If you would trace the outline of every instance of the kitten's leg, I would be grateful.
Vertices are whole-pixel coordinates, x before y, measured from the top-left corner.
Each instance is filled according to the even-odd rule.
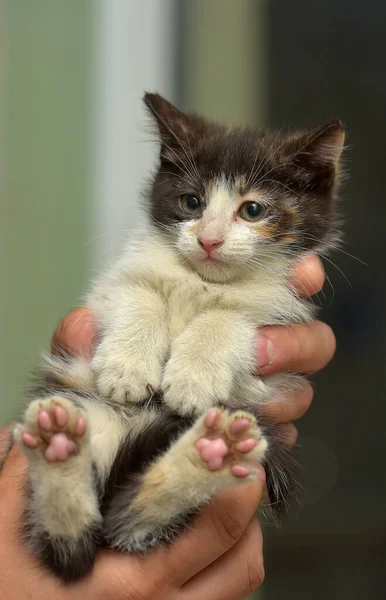
[[[196,421],[194,425],[177,440],[166,453],[153,463],[138,480],[135,491],[122,490],[116,497],[105,517],[106,536],[111,546],[130,551],[145,551],[150,547],[171,539],[178,531],[192,513],[209,501],[213,494],[227,487],[255,479],[258,465],[263,459],[267,448],[267,442],[252,415],[239,411],[231,414],[225,410],[214,408]]]
[[[90,568],[94,560],[96,541],[101,525],[101,520],[94,480],[89,440],[89,432],[84,411],[80,409],[68,398],[57,396],[52,396],[31,402],[25,413],[24,423],[17,425],[14,430],[14,437],[29,460],[29,497],[26,512],[25,530],[34,553],[61,577],[69,580],[81,576]]]
[[[96,350],[92,363],[98,389],[103,396],[115,402],[122,404],[126,402],[138,402],[149,397],[153,391],[157,391],[160,387],[163,365],[169,346],[169,337],[166,305],[161,296],[154,291],[138,286],[130,289],[125,289],[121,299],[120,313],[112,316],[110,323],[104,327],[104,331],[101,341]]]
[[[256,334],[255,327],[247,320],[231,310],[210,310],[196,317],[172,343],[171,356],[165,367],[162,385],[165,403],[174,411],[180,414],[201,414],[212,406],[220,404],[226,405],[230,397],[235,376],[241,377],[245,373],[252,372],[255,360],[254,341]]]

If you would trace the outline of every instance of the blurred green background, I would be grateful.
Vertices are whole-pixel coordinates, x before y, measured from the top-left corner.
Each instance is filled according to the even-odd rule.
[[[4,424],[15,417],[29,373],[37,362],[40,350],[48,348],[51,334],[59,319],[78,303],[84,287],[88,261],[85,243],[90,235],[89,219],[90,183],[90,110],[91,98],[93,15],[92,1],[62,0],[43,1],[12,0],[4,2],[2,18],[2,53],[4,158],[2,169],[4,176],[1,210],[2,232],[1,307],[1,338],[0,421]]]
[[[58,0],[3,0],[0,17],[1,137],[1,330],[0,422],[4,425],[18,414],[29,372],[37,362],[40,350],[49,348],[50,336],[60,318],[80,303],[90,277],[118,253],[121,241],[136,224],[138,191],[156,156],[154,144],[148,142],[141,96],[145,89],[160,91],[180,106],[220,120],[276,127],[312,127],[337,114],[347,123],[349,148],[346,160],[350,178],[343,195],[346,245],[326,263],[330,283],[316,300],[338,336],[338,352],[331,366],[315,377],[316,393],[314,405],[299,425],[305,491],[302,508],[280,532],[265,526],[266,580],[258,596],[267,600],[382,599],[386,597],[384,570],[386,555],[386,481],[383,475],[385,404],[386,279],[383,274],[385,216],[383,162],[386,133],[386,7],[385,3],[337,0],[287,2],[282,0]]]

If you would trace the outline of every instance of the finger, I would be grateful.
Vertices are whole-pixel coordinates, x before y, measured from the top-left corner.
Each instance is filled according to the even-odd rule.
[[[2,506],[7,507],[8,515],[2,515],[0,505],[0,521],[2,525],[6,526],[10,529],[15,530],[19,527],[19,522],[24,506],[24,496],[21,492],[24,485],[28,466],[26,458],[20,450],[17,444],[13,444],[12,448],[7,455],[1,472],[0,481],[0,497],[2,500]]]
[[[275,424],[286,423],[294,421],[298,419],[304,415],[310,407],[313,397],[313,389],[311,385],[308,381],[304,381],[304,385],[301,389],[294,390],[283,395],[279,400],[271,402],[261,406],[262,415]]]
[[[181,600],[195,600],[199,598],[209,598],[213,600],[233,600],[245,598],[250,593],[261,585],[264,579],[264,572],[262,548],[263,540],[260,525],[255,517],[250,523],[241,539],[226,553],[185,585],[181,591]]]
[[[335,354],[336,342],[332,329],[324,323],[319,321],[304,324],[297,324],[290,327],[266,327],[260,330],[257,340],[258,374],[269,374],[277,372],[288,372],[310,374],[314,373],[325,367]]]
[[[285,423],[279,425],[276,429],[276,435],[277,439],[280,443],[288,448],[293,448],[297,442],[298,436],[298,431],[293,423]]]
[[[263,468],[259,467],[257,481],[236,487],[225,491],[215,498],[211,502],[193,522],[187,531],[164,554],[164,562],[168,579],[178,588],[215,561],[237,543],[242,536],[256,512],[261,499],[265,483],[265,476]]]
[[[324,268],[321,260],[318,256],[313,254],[294,263],[291,279],[292,286],[301,297],[308,297],[318,293],[323,287],[325,279]]]
[[[72,355],[81,355],[87,358],[91,356],[95,337],[95,331],[92,323],[90,314],[88,309],[83,307],[74,310],[65,317],[58,325],[53,335],[51,345],[52,353],[56,354],[64,351]]]

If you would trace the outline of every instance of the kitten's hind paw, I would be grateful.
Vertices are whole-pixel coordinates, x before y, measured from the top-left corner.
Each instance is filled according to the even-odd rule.
[[[254,418],[251,414],[241,411],[230,413],[224,410],[214,408],[207,412],[199,421],[198,425],[201,434],[194,447],[198,450],[201,459],[210,471],[221,471],[236,478],[255,478],[257,464],[263,461],[268,444]]]
[[[268,445],[255,419],[251,414],[240,411],[232,413],[214,407],[203,416],[200,426],[203,434],[196,442],[195,447],[199,451],[201,460],[205,462],[207,467],[211,471],[226,470],[235,477],[244,478],[255,474],[257,464],[262,462]]]
[[[84,415],[81,410],[77,407],[67,398],[53,396],[48,398],[31,402],[26,411],[24,423],[16,426],[14,430],[14,437],[24,452],[31,456],[40,456],[48,462],[63,462],[80,452],[81,445],[86,441],[87,423]]]

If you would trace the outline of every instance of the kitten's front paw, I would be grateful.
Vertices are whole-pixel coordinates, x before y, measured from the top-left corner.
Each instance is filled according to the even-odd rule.
[[[53,396],[42,400],[34,400],[26,410],[24,423],[16,426],[14,430],[14,437],[24,452],[31,458],[43,458],[48,462],[65,462],[72,456],[79,454],[81,447],[87,440],[86,432],[87,426],[84,414],[67,398]]]
[[[210,471],[218,472],[231,478],[254,479],[256,475],[257,465],[263,461],[268,445],[254,417],[247,412],[239,411],[233,413],[220,409],[212,409],[195,425],[201,435],[194,444],[202,460]]]
[[[159,390],[161,381],[161,366],[157,360],[126,352],[121,346],[118,348],[102,341],[95,354],[92,363],[97,388],[102,395],[115,403],[122,404],[128,402],[137,403],[148,398],[154,392]]]
[[[195,369],[190,364],[182,365],[181,362],[172,358],[166,365],[164,374],[161,385],[165,404],[172,410],[182,415],[200,415],[211,407],[220,404],[226,404],[229,398],[232,382],[232,376],[228,369],[222,369],[220,365],[217,369],[203,368]]]

